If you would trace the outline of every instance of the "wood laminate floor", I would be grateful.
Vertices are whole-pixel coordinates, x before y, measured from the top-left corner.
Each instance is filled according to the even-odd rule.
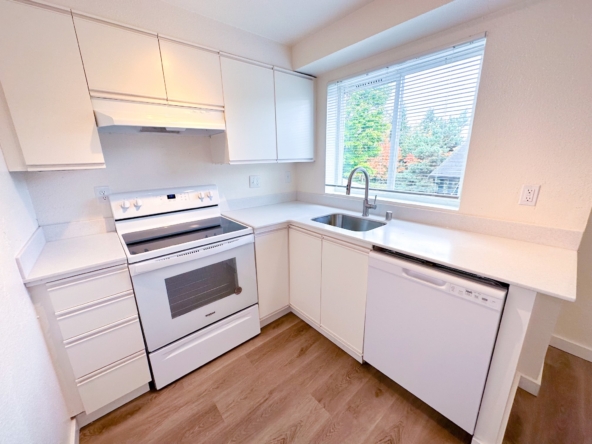
[[[294,315],[290,314],[265,327],[260,335],[163,389],[147,393],[85,427],[80,432],[80,443],[265,443],[276,444],[299,443],[372,443],[386,444],[439,443],[470,443],[469,435],[367,364],[360,364]],[[557,437],[570,423],[571,412],[577,411],[580,420],[591,411],[580,412],[583,396],[590,400],[590,392],[569,397],[557,407],[557,416],[540,405],[578,384],[565,381],[566,389],[542,391],[539,398],[529,399],[527,394],[519,393],[506,437],[507,443],[583,442],[587,441],[563,441]],[[542,416],[556,427],[555,439],[541,439],[534,419]],[[571,366],[563,357],[552,355],[558,371]],[[579,364],[574,371],[582,378],[587,370]],[[545,378],[553,372],[547,363]]]

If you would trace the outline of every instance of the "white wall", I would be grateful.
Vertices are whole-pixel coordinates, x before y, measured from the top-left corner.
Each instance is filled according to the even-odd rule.
[[[585,0],[545,0],[506,14],[498,14],[484,21],[476,21],[323,74],[317,80],[317,163],[298,165],[298,191],[312,193],[324,193],[324,156],[327,82],[342,78],[454,44],[471,36],[487,31],[487,44],[464,186],[459,214],[568,230],[583,231],[592,205],[592,158],[590,154],[592,146],[592,65],[589,58],[592,53],[592,2]],[[517,204],[522,184],[542,184],[541,193],[536,207],[521,206]]]
[[[14,257],[38,226],[23,176],[19,174],[8,174],[4,158],[0,156],[0,250],[0,394],[0,443],[62,443],[67,441],[70,423],[58,383],[31,300],[22,282]]]
[[[27,182],[40,226],[112,217],[108,205],[98,203],[94,196],[94,186],[108,185],[114,193],[119,192],[191,185],[217,184],[222,197],[228,201],[260,197],[272,194],[295,193],[295,164],[224,165],[212,163],[209,138],[202,136],[188,136],[165,134],[100,134],[106,163],[106,169],[27,173]],[[249,188],[249,175],[260,175],[260,188]],[[291,171],[292,183],[285,183],[285,171]]]
[[[556,342],[552,340],[552,344],[592,361],[592,216],[585,230],[578,254],[578,269],[577,298],[575,303],[564,305],[555,329],[555,335],[561,339]],[[566,346],[565,341],[571,343]]]

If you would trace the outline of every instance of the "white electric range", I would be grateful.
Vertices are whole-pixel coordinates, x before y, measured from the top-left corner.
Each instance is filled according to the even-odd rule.
[[[253,229],[220,216],[218,191],[215,185],[207,185],[114,194],[109,197],[117,231],[127,257],[155,386],[159,389],[260,333]]]

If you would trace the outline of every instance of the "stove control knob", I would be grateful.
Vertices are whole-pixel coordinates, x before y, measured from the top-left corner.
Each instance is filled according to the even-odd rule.
[[[121,204],[121,208],[125,210],[128,210],[126,209],[130,208],[130,202],[128,200],[124,200]]]
[[[206,193],[206,197],[208,197],[211,201],[213,197],[213,196],[211,192],[209,191],[207,192]]]
[[[143,203],[141,199],[136,199],[134,203],[134,205],[138,210],[143,204]]]
[[[204,196],[203,193],[199,192],[197,195],[198,198],[202,201],[204,200]]]

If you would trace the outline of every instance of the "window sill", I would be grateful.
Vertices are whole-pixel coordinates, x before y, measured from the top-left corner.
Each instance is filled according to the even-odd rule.
[[[452,199],[432,196],[424,196],[397,194],[397,198],[390,193],[382,193],[374,191],[369,191],[369,199],[372,203],[376,195],[378,202],[388,205],[390,204],[414,207],[433,208],[443,210],[454,211],[458,211],[460,206],[460,198],[456,199]],[[344,189],[325,186],[325,195],[349,199],[352,198],[356,200],[363,199],[364,191],[357,189],[352,189],[351,195],[346,195]]]

